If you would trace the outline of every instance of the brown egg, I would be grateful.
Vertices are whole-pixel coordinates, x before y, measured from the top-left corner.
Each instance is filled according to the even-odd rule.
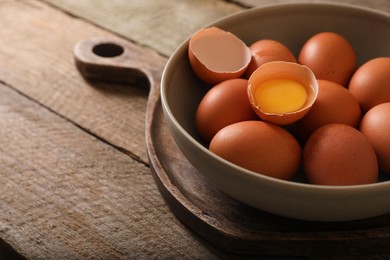
[[[297,62],[296,58],[292,53],[286,46],[279,42],[274,40],[268,39],[264,39],[258,41],[254,43],[249,47],[252,54],[252,58],[246,71],[244,75],[245,78],[249,78],[252,73],[261,65],[271,61],[280,61],[293,62]]]
[[[361,118],[361,113],[359,104],[352,94],[344,87],[334,82],[323,80],[318,80],[318,95],[313,105],[306,115],[294,125],[295,132],[298,132],[302,139],[306,139],[317,129],[325,124],[334,123],[343,123],[357,128]]]
[[[353,94],[360,104],[363,112],[367,112],[371,108],[381,103],[390,102],[390,57],[379,57],[371,60],[359,67],[352,77],[348,87],[351,93]]]
[[[209,90],[203,98],[197,108],[195,121],[196,123],[196,127],[199,133],[206,141],[210,141],[217,132],[224,127],[230,124],[246,120],[254,120],[258,118],[251,107],[247,94],[247,87],[248,81],[244,79],[232,79],[221,82]]]
[[[295,122],[304,116],[309,110],[317,97],[318,89],[318,85],[314,75],[307,67],[296,63],[279,61],[273,61],[262,65],[252,74],[248,81],[248,92],[249,100],[254,110],[259,117],[265,121],[280,125],[286,125]]]
[[[303,158],[304,170],[310,182],[314,184],[325,185],[354,185],[374,183],[378,180],[378,165],[376,155],[373,147],[364,135],[356,129],[350,126],[343,124],[328,124],[316,130],[310,137],[304,147]]]
[[[281,127],[262,121],[244,121],[227,126],[219,131],[212,140],[209,147],[212,152],[233,163],[249,170],[272,177],[286,180],[291,178],[297,170],[301,161],[301,148],[298,143],[291,134]]]
[[[341,35],[331,32],[323,32],[317,34],[312,37],[303,45],[298,58],[299,63],[307,66],[313,71],[317,78],[335,82],[346,87],[356,67],[356,54],[351,44]]]
[[[189,42],[188,53],[191,66],[196,75],[201,79],[209,84],[214,85],[228,79],[237,78],[241,76],[245,71],[251,59],[251,54],[248,46],[237,37],[231,33],[227,32],[215,27],[211,27],[197,31],[191,38]]]
[[[379,165],[379,169],[386,173],[390,173],[390,102],[386,102],[378,105],[374,107],[367,112],[362,119],[360,127],[360,131],[364,134],[373,146],[376,152],[377,157]]]

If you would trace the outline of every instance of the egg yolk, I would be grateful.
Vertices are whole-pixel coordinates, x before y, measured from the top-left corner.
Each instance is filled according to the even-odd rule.
[[[298,110],[305,104],[307,97],[307,93],[305,87],[301,84],[293,80],[285,79],[273,79],[265,82],[259,85],[256,89],[254,95],[256,102],[260,107],[263,112],[270,113],[285,113],[292,112]]]

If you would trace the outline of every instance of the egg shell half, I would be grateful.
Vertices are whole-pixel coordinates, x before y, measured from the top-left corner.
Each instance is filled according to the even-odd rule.
[[[240,77],[246,70],[251,59],[251,54],[248,46],[241,40],[233,34],[220,29],[216,27],[210,27],[198,31],[190,38],[188,49],[188,54],[191,66],[197,76],[208,84],[214,85],[226,80]]]
[[[303,117],[310,109],[317,97],[318,93],[318,84],[316,78],[308,67],[292,62],[274,61],[275,62],[269,62],[262,65],[252,74],[248,81],[248,94],[249,100],[254,110],[259,117],[265,121],[280,125],[286,125],[295,122]],[[275,79],[287,79],[295,81],[301,84],[306,88],[307,96],[305,103],[299,110],[286,113],[267,113],[262,110],[261,104],[258,104],[254,96],[257,87],[263,83]]]

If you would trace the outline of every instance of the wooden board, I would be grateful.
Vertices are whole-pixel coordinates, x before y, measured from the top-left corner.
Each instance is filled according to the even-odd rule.
[[[155,92],[155,96],[149,98],[157,104],[148,103],[148,117],[146,138],[152,167],[157,184],[168,204],[178,217],[192,229],[206,239],[217,246],[226,250],[237,253],[255,253],[265,255],[303,256],[340,255],[356,255],[382,254],[390,257],[390,214],[365,220],[333,223],[301,221],[278,216],[261,211],[245,205],[222,193],[189,163],[176,145],[170,133],[162,111],[160,101],[158,97],[159,93]]]

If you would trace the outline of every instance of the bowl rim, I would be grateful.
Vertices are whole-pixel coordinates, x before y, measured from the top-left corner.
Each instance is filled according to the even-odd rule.
[[[298,188],[310,192],[320,192],[343,193],[348,192],[352,193],[375,190],[376,192],[385,190],[390,188],[390,180],[381,181],[376,183],[369,184],[349,185],[345,185],[335,186],[304,183],[288,180],[283,180],[267,176],[244,168],[228,161],[213,153],[200,143],[181,126],[173,114],[168,104],[167,96],[165,94],[168,89],[168,83],[172,77],[175,65],[178,61],[178,57],[187,52],[189,41],[193,34],[191,34],[186,40],[179,45],[169,58],[162,73],[160,94],[161,96],[161,102],[164,112],[178,129],[185,138],[197,148],[220,163],[225,164],[237,171],[242,172],[246,177],[259,179],[266,183],[294,189]],[[347,4],[320,2],[322,3],[298,2],[295,3],[281,3],[255,7],[227,15],[212,22],[207,24],[199,29],[215,26],[217,27],[232,20],[257,13],[271,11],[275,9],[279,11],[282,9],[309,7],[343,8],[347,11],[358,11],[377,16],[381,16],[390,22],[390,13],[366,7]]]

